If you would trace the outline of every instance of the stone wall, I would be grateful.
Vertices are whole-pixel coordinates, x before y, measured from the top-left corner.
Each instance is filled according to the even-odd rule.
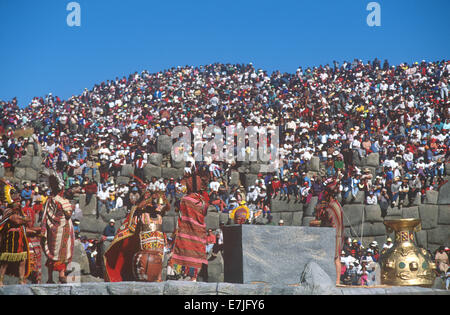
[[[441,245],[449,246],[450,234],[450,182],[448,182],[437,192],[428,192],[423,205],[418,197],[412,205],[407,204],[403,209],[389,208],[386,219],[409,218],[420,218],[422,222],[422,231],[415,233],[418,245],[433,251]],[[343,206],[344,214],[345,231],[347,236],[360,239],[363,234],[362,242],[365,247],[375,239],[380,245],[384,243],[388,235],[385,230],[379,205],[372,206],[364,205],[363,195],[359,194],[355,200]],[[74,202],[79,204],[81,210],[80,217],[82,235],[98,239],[111,218],[116,219],[116,228],[121,225],[126,215],[126,209],[122,208],[107,214],[105,209],[101,209],[99,220],[95,217],[97,201],[95,195],[87,206],[85,200],[85,195],[80,195],[75,198]],[[309,226],[309,222],[314,219],[314,208],[317,203],[317,198],[313,197],[309,204],[304,204],[284,201],[277,198],[272,201],[272,209],[273,223],[283,219],[286,226]],[[160,136],[157,147],[159,151],[150,155],[149,162],[144,171],[147,177],[154,176],[168,178],[172,177],[177,178],[183,175],[184,163],[171,162],[170,153],[171,140],[166,136]],[[43,163],[43,158],[40,147],[35,157],[33,146],[29,145],[27,149],[27,153],[20,161],[16,161],[14,176],[7,178],[21,187],[24,181],[41,180],[45,178],[41,175],[46,172]],[[258,173],[265,169],[264,163],[245,162],[237,171],[233,171],[228,179],[229,185],[233,184],[246,186],[251,185],[255,182]],[[218,213],[215,207],[209,207],[206,219],[207,228],[218,229],[219,223],[230,224],[227,214]],[[379,159],[378,154],[372,154],[360,160],[356,155],[356,165],[362,168],[368,167],[374,174],[379,165]],[[221,256],[212,265],[208,272],[208,278],[212,281],[221,281],[223,277],[223,262]],[[177,214],[173,209],[172,203],[172,210],[167,213],[163,219],[163,229],[167,234],[175,231],[177,223]],[[134,170],[133,165],[125,165],[116,180],[117,183],[128,183],[133,176]],[[307,166],[309,175],[324,173],[324,166],[317,157],[313,157]],[[266,224],[268,219],[260,217],[257,221],[258,224]],[[0,168],[0,174],[5,175],[4,169]],[[99,171],[95,179],[99,182]],[[447,181],[449,169],[447,168]]]

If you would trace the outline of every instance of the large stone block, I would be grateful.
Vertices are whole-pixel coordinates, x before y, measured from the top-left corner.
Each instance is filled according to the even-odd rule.
[[[219,223],[223,223],[224,225],[228,224],[229,220],[229,214],[227,213],[219,213]]]
[[[379,205],[377,204],[375,205],[365,205],[365,221],[368,221],[373,223],[376,222],[382,222],[383,220],[383,218],[381,216],[381,210]]]
[[[286,200],[280,200],[278,196],[277,198],[272,198],[271,203],[271,211],[274,212],[295,212],[302,211],[303,209],[303,204],[299,203],[300,202],[295,202],[295,198],[291,199],[290,202],[284,201]]]
[[[303,212],[294,212],[293,215],[292,222],[292,226],[302,226],[303,214]]]
[[[293,212],[281,212],[280,215],[280,219],[284,221],[284,225],[289,226],[293,225],[292,224],[293,218]]]
[[[344,205],[343,209],[344,215],[344,225],[347,227],[351,225],[356,225],[361,224],[362,220],[363,212],[365,210],[365,206],[363,205],[349,204],[351,205]]]
[[[363,231],[360,232],[364,237],[369,236],[374,236],[372,237],[378,236],[382,236],[386,234],[386,229],[384,224],[380,222],[373,223],[369,223],[365,222],[363,226]]]
[[[80,223],[80,228],[81,232],[86,232],[99,234],[103,233],[104,227],[105,229],[105,224],[103,221],[90,217],[83,217],[83,218]]]
[[[379,154],[377,153],[372,153],[367,156],[366,165],[369,166],[374,167],[378,167],[379,165]]]
[[[32,165],[32,156],[24,155],[26,156],[22,156],[15,166],[17,167],[24,168],[30,168]]]
[[[231,171],[229,182],[229,185],[230,187],[234,185],[239,186],[240,184],[239,176],[239,172],[235,171]]]
[[[436,205],[431,205],[427,204],[425,205],[420,205],[419,208],[419,213],[421,221],[422,229],[431,229],[436,227],[438,223],[438,219],[439,207]]]
[[[440,205],[439,208],[438,224],[450,225],[450,205]]]
[[[245,174],[244,177],[244,186],[247,187],[254,185],[255,185],[256,181],[258,178],[257,174]]]
[[[165,135],[160,135],[157,140],[157,152],[161,154],[169,154],[171,153],[172,145],[172,140],[169,136]]]
[[[407,208],[403,208],[402,211],[402,218],[420,218],[419,213],[419,207],[409,207]]]
[[[310,202],[305,204],[304,206],[304,210],[305,216],[314,216],[315,214],[315,207],[316,207],[318,202],[318,198],[317,196],[313,196],[312,198],[311,196]]]
[[[188,281],[166,281],[164,288],[164,295],[217,295],[217,283],[194,282]]]
[[[25,179],[26,173],[26,169],[21,167],[15,167],[14,172],[14,177],[20,180],[21,180]]]
[[[25,175],[23,179],[27,180],[28,181],[36,181],[38,180],[39,172],[34,169],[30,167],[25,169]]]
[[[186,165],[186,161],[183,160],[179,161],[171,160],[171,166],[174,168],[179,169],[183,169],[183,172]]]
[[[42,166],[43,160],[42,162],[42,157],[38,156],[34,156],[33,158],[32,156],[31,168],[32,168],[37,171],[40,171],[42,169],[43,165]]]
[[[332,294],[333,291],[336,291],[336,295],[338,290],[335,285],[335,281],[333,281],[327,273],[315,262],[311,260],[305,267],[301,275],[300,283],[306,288],[307,292],[313,295],[318,294]]]
[[[93,195],[89,203],[89,204],[86,205],[86,195],[84,194],[80,194],[79,197],[79,204],[83,214],[83,217],[88,216],[94,216],[96,215],[97,201],[97,196],[95,195]]]
[[[184,172],[184,170],[183,169],[169,168],[162,168],[161,175],[161,177],[169,179],[171,178],[178,179],[178,178],[183,176]]]
[[[147,179],[151,179],[152,177],[161,178],[162,176],[162,171],[161,167],[156,166],[148,164],[144,168],[144,174],[146,178]]]
[[[364,204],[365,202],[365,193],[362,191],[358,191],[357,195],[356,195],[354,200],[350,203],[355,204]]]
[[[77,263],[79,267],[80,276],[82,273],[83,275],[90,274],[89,260],[84,249],[84,245],[82,244],[80,240],[75,240],[74,245],[74,249],[72,263],[72,267],[74,267],[73,263]]]
[[[134,166],[129,164],[124,164],[126,165],[123,165],[121,170],[120,173],[121,176],[132,177],[134,176]]]
[[[127,215],[127,211],[126,207],[122,207],[114,210],[111,210],[110,213],[105,212],[101,212],[100,215],[100,216],[104,222],[108,222],[112,219],[114,219],[116,221],[120,220],[125,219],[126,215]]]
[[[437,202],[439,205],[450,204],[450,181],[449,181],[441,187],[439,191],[438,202]]]
[[[223,258],[220,251],[219,251],[216,256],[215,258],[209,259],[208,264],[207,270],[208,278],[208,282],[223,282],[224,278],[224,267]]]
[[[261,282],[271,284],[278,284],[291,285],[300,283],[301,273],[305,266],[312,261],[316,263],[329,275],[331,279],[335,279],[336,273],[333,259],[336,233],[334,228],[279,226],[232,225],[224,227],[224,281],[234,283],[244,283]]]
[[[220,215],[219,213],[211,213],[213,212],[209,213],[205,216],[205,221],[206,227],[207,229],[211,228],[213,230],[219,229]]]
[[[450,239],[450,228],[447,226],[443,225],[439,225],[434,229],[428,230],[428,243],[438,244],[441,245],[447,245]]]
[[[155,166],[161,166],[162,164],[163,157],[162,154],[158,153],[151,153],[148,157],[148,163]]]
[[[434,190],[427,190],[426,193],[425,203],[428,204],[437,204],[438,200],[439,192]]]
[[[423,230],[420,231],[416,232],[415,231],[416,242],[418,246],[426,249],[428,248],[427,235],[427,231]]]

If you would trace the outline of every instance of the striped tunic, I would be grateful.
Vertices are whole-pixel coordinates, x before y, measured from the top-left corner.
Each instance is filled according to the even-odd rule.
[[[41,233],[43,237],[43,246],[44,252],[48,259],[47,265],[52,265],[55,270],[64,270],[71,261],[72,259],[74,244],[74,229],[69,214],[72,210],[72,206],[68,200],[58,196],[54,197],[49,197],[45,205],[41,228]]]

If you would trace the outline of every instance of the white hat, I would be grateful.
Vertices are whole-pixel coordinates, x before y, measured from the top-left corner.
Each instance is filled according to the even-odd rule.
[[[109,222],[110,223],[115,223],[115,220],[114,219],[110,219]]]

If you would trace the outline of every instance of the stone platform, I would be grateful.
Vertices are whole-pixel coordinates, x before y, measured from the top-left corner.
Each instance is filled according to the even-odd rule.
[[[415,287],[376,287],[372,288],[368,287],[335,287],[328,290],[322,290],[316,291],[310,290],[310,286],[301,285],[292,286],[261,284],[247,284],[215,283],[176,281],[169,281],[157,283],[127,282],[115,283],[84,283],[80,285],[72,284],[59,285],[55,284],[35,285],[15,285],[5,286],[0,288],[0,295],[239,295],[237,296],[246,295],[450,295],[450,290],[442,290],[429,288]]]
[[[334,262],[335,244],[335,228],[329,228],[284,226],[232,225],[223,227],[224,241],[224,282],[247,284],[257,282],[266,283],[274,285],[290,285],[299,283],[303,271],[308,263],[314,262],[332,279],[336,279],[336,271]]]

